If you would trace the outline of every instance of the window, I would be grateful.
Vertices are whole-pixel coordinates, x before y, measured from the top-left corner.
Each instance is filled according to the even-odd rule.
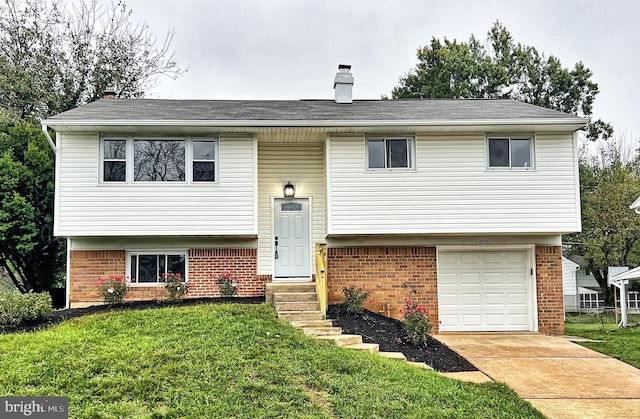
[[[592,293],[588,294],[580,294],[580,308],[588,310],[596,310],[604,307],[604,297],[602,293]]]
[[[129,260],[130,264],[129,268],[130,276],[130,283],[135,284],[161,283],[161,278],[163,274],[170,273],[178,273],[186,278],[186,253],[177,252],[175,253],[130,253]]]
[[[514,138],[510,137],[502,138],[488,138],[488,146],[489,168],[523,168],[525,169],[533,167],[532,152],[532,147],[533,141],[531,137]]]
[[[103,145],[103,178],[105,182],[122,182],[126,181],[126,140],[104,140]]]
[[[367,169],[387,169],[402,168],[407,169],[413,167],[413,154],[414,141],[410,138],[371,138],[367,140]]]
[[[128,183],[145,182],[215,182],[217,177],[216,169],[217,141],[213,139],[162,139],[129,138],[125,139],[102,139],[102,182],[124,182]]]
[[[185,181],[185,141],[175,140],[136,140],[134,142],[134,181]]]
[[[201,141],[193,141],[193,182],[208,181],[215,181],[215,143],[211,141]]]

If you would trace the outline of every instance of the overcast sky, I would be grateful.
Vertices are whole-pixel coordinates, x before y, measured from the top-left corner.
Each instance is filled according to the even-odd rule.
[[[493,22],[500,19],[517,42],[533,46],[547,55],[556,55],[565,67],[571,67],[580,60],[595,73],[592,78],[601,89],[595,103],[594,116],[612,123],[618,132],[634,138],[640,136],[640,105],[637,98],[640,87],[640,2],[629,0],[498,1],[408,0],[399,1],[353,0],[127,0],[135,21],[145,21],[160,39],[170,28],[176,30],[173,45],[177,62],[189,70],[177,80],[164,78],[148,96],[158,98],[226,99],[326,99],[333,97],[333,80],[339,63],[351,64],[355,78],[354,99],[375,99],[390,93],[400,77],[416,65],[416,50],[430,41],[431,37],[467,40],[471,34],[484,41]]]

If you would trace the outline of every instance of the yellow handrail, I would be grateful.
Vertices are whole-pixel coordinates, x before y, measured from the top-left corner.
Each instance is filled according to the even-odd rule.
[[[326,243],[316,243],[315,247],[316,265],[316,291],[321,312],[323,313],[323,317],[326,318],[328,298],[327,281],[327,250],[326,252],[327,247]]]

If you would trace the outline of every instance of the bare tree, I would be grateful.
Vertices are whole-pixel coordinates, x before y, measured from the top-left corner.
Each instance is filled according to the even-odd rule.
[[[156,85],[160,76],[175,78],[185,72],[175,62],[171,48],[174,32],[170,29],[160,42],[145,23],[133,23],[131,11],[122,0],[105,8],[96,0],[81,0],[68,10],[60,0],[5,0],[0,9],[0,70],[4,77],[0,78],[0,106],[14,109],[24,118],[33,117],[37,118],[64,111],[98,99],[107,88],[113,89],[118,97],[142,97],[150,89]]]

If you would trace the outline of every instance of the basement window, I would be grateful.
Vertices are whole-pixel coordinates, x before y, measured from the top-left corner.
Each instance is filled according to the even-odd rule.
[[[178,273],[184,278],[186,278],[186,271],[187,259],[186,252],[157,253],[147,252],[129,252],[129,268],[128,270],[131,284],[163,284],[162,279],[162,274],[173,273]]]

